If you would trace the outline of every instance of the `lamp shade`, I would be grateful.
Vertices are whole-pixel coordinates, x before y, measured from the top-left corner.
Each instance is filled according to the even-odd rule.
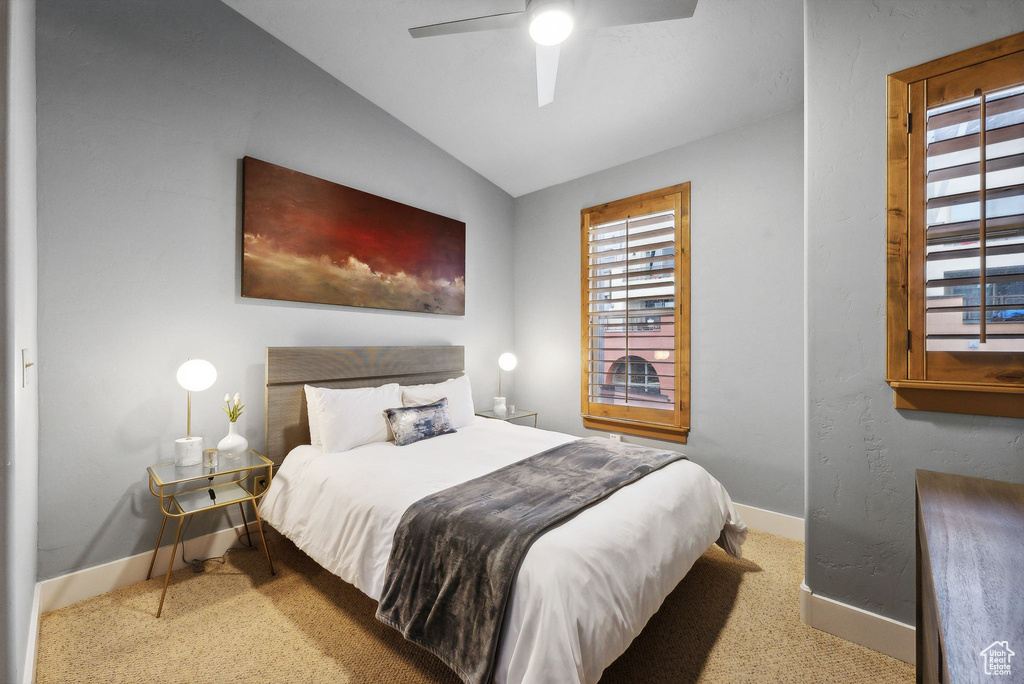
[[[509,371],[513,370],[517,365],[517,358],[512,352],[505,352],[499,356],[498,363],[499,366],[502,370]]]
[[[205,390],[212,386],[218,376],[214,367],[210,362],[199,359],[191,359],[182,364],[177,371],[177,381],[185,390],[198,392]]]

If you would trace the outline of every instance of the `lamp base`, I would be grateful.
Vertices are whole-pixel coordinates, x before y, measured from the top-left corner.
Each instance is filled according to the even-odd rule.
[[[189,438],[180,438],[175,441],[175,466],[180,467],[191,466],[200,464],[202,460],[203,442],[203,437],[193,437]]]

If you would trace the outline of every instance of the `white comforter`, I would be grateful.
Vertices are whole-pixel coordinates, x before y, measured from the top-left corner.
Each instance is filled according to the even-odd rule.
[[[724,488],[701,467],[691,461],[679,461],[647,476],[541,536],[527,552],[514,585],[496,662],[495,679],[499,684],[597,682],[605,668],[621,655],[701,554],[724,533],[725,550],[738,556],[747,531]],[[475,423],[450,434],[398,448],[392,443],[374,443],[343,453],[323,453],[309,446],[298,447],[287,456],[260,506],[261,516],[316,561],[375,600],[379,600],[395,531],[405,509],[421,498],[570,440],[573,436],[479,418]]]

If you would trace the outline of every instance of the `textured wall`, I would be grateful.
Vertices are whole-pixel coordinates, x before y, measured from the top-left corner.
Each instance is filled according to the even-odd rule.
[[[479,403],[495,393],[495,357],[512,342],[512,201],[509,196],[219,2],[207,0],[135,1],[41,0],[38,10],[40,328],[41,414],[39,576],[45,578],[151,549],[159,523],[158,507],[146,487],[145,466],[173,458],[173,441],[184,434],[185,393],[175,383],[175,369],[189,356],[209,359],[220,372],[214,388],[193,397],[193,431],[214,445],[228,429],[218,403],[226,392],[240,391],[249,405],[239,427],[255,449],[263,447],[264,347],[316,345],[464,344]],[[462,318],[244,299],[239,298],[240,157],[250,155],[467,222],[467,314]],[[226,522],[209,515],[192,523],[189,537]]]
[[[803,353],[801,317],[802,111],[795,109],[759,122],[518,198],[515,202],[516,350],[520,357],[517,404],[540,411],[540,426],[573,434],[586,434],[580,416],[580,209],[685,181],[691,181],[692,320],[691,353],[691,434],[685,452],[721,481],[736,501],[794,515],[803,515],[803,442],[802,433]],[[627,441],[656,443],[626,436]]]
[[[894,410],[892,392],[885,382],[885,75],[1024,29],[1024,3],[1017,0],[964,1],[924,0],[806,0],[806,94],[809,417],[807,467],[808,510],[805,581],[814,592],[909,623],[914,622],[914,469],[922,468],[1024,482],[1024,444],[1019,420]]]
[[[0,431],[2,466],[0,504],[0,545],[0,580],[3,627],[0,663],[0,680],[10,682],[23,680],[37,567],[38,453],[38,397],[35,371],[30,369],[28,385],[22,386],[21,349],[28,349],[29,359],[35,361],[37,338],[36,177],[35,44],[35,0],[12,0],[0,3],[0,22],[4,100],[0,113],[5,136],[0,146],[3,157],[2,186],[3,226],[0,230],[0,252],[3,289],[3,365]]]

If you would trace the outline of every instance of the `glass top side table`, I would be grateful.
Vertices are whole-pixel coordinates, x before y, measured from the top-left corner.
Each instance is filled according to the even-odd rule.
[[[497,416],[493,410],[477,411],[475,415],[486,418],[500,420],[508,422],[522,418],[533,417],[533,427],[537,427],[538,411],[517,410],[515,413],[507,412],[505,416]]]
[[[158,498],[163,518],[146,579],[151,578],[154,565],[167,520],[174,517],[179,521],[157,613],[160,617],[185,517],[196,513],[218,509],[237,504],[240,510],[250,545],[252,541],[243,506],[247,501],[252,505],[271,575],[275,573],[256,504],[270,486],[273,470],[273,462],[251,449],[234,459],[224,458],[213,468],[205,468],[201,465],[179,467],[172,463],[159,464],[148,467],[150,493]],[[257,474],[255,486],[250,489],[245,482],[253,473],[261,469],[266,471],[262,477]],[[229,480],[213,485],[213,478],[227,476]],[[167,487],[177,491],[165,491]]]

